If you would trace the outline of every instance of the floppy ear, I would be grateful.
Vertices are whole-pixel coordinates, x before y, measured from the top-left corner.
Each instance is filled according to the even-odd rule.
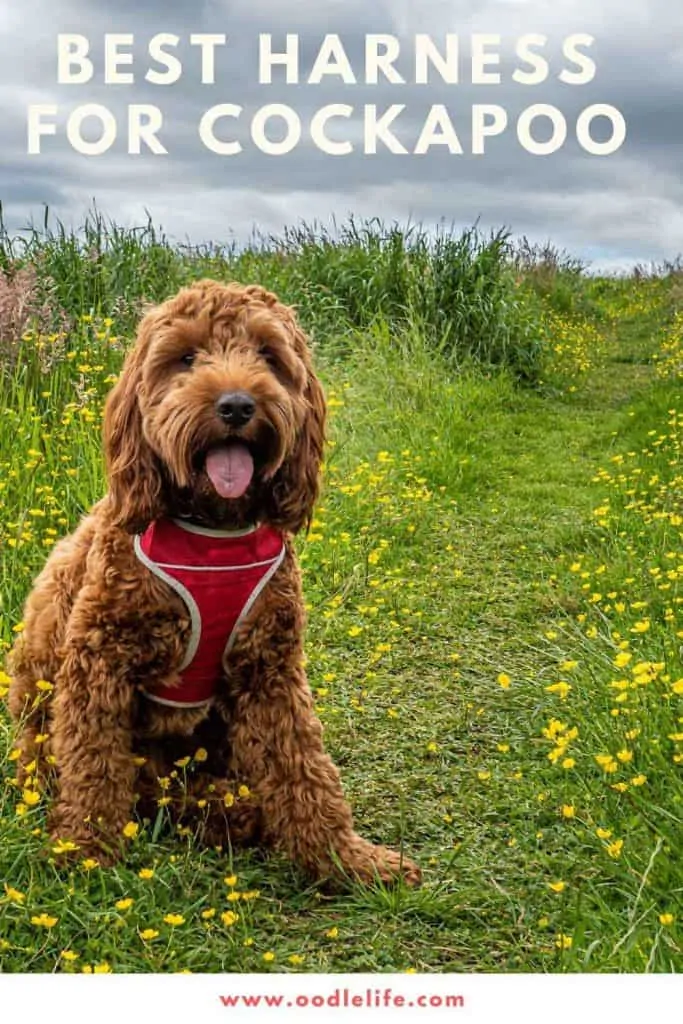
[[[142,413],[139,402],[139,393],[141,386],[142,367],[151,329],[147,316],[141,323],[136,345],[126,358],[120,378],[110,393],[105,405],[103,435],[105,456],[109,483],[109,496],[114,523],[132,533],[143,531],[150,523],[164,514],[163,483],[160,463],[144,437]]]
[[[319,491],[320,471],[325,439],[326,407],[323,389],[312,367],[305,337],[297,325],[295,332],[295,347],[307,370],[307,382],[304,394],[306,408],[305,417],[291,453],[274,476],[270,490],[271,511],[269,521],[293,533],[309,527]]]

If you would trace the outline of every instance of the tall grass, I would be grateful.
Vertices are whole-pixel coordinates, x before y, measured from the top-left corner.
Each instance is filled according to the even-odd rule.
[[[296,304],[306,328],[332,353],[347,353],[352,333],[382,319],[397,333],[410,323],[419,325],[431,345],[438,347],[452,367],[474,360],[480,364],[506,366],[519,378],[533,381],[538,375],[542,345],[539,309],[526,289],[520,289],[510,240],[504,231],[485,236],[474,228],[459,234],[447,229],[431,235],[419,227],[386,226],[377,220],[359,222],[352,219],[332,231],[305,224],[285,232],[281,238],[255,238],[249,246],[176,246],[149,220],[144,226],[122,229],[95,210],[88,214],[80,231],[67,230],[59,221],[53,226],[46,211],[44,224],[13,237],[5,227],[0,206],[0,270],[11,277],[22,267],[33,266],[39,279],[54,282],[54,306],[73,319],[85,313],[114,318],[120,331],[132,332],[142,302],[158,302],[200,275],[260,283],[278,292],[285,302]]]

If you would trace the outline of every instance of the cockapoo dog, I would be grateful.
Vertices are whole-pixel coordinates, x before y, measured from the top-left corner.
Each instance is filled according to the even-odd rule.
[[[141,321],[137,340],[106,403],[103,432],[110,490],[71,535],[57,544],[26,603],[24,628],[11,655],[10,712],[20,723],[20,781],[51,790],[51,834],[82,855],[112,862],[121,852],[125,827],[134,814],[155,818],[161,800],[179,823],[199,823],[199,836],[212,845],[262,842],[282,849],[317,878],[342,874],[364,882],[402,878],[417,885],[420,869],[400,854],[357,835],[337,770],[325,750],[303,665],[304,610],[293,536],[309,523],[317,495],[326,406],[303,333],[293,311],[260,287],[201,281],[149,312]]]

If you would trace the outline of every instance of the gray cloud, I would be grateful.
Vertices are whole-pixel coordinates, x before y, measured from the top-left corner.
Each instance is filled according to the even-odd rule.
[[[683,49],[678,42],[683,13],[661,0],[508,0],[378,0],[373,5],[357,0],[300,0],[285,10],[273,0],[204,0],[189,6],[184,0],[157,0],[142,7],[133,0],[120,1],[114,14],[105,0],[35,0],[32,11],[30,64],[25,57],[26,20],[1,12],[0,112],[3,148],[0,193],[7,224],[17,230],[32,216],[40,221],[43,202],[67,223],[78,225],[92,197],[108,215],[127,224],[141,221],[147,208],[172,236],[196,241],[247,240],[255,226],[266,233],[303,219],[343,218],[350,213],[406,222],[503,225],[537,240],[549,239],[606,266],[675,255],[681,245],[683,191],[678,170],[683,154],[679,129],[683,85]],[[355,70],[362,77],[365,33],[384,32],[400,35],[403,53],[397,68],[411,77],[411,39],[416,32],[430,32],[438,43],[446,32],[502,34],[501,86],[460,85],[340,85],[257,85],[258,32],[269,32],[280,42],[288,31],[300,34],[302,67],[309,69],[325,32],[338,32]],[[446,103],[464,149],[469,148],[471,104],[494,103],[507,109],[511,127],[500,137],[489,140],[486,157],[454,156],[437,148],[420,157],[386,153],[335,158],[324,155],[305,139],[290,155],[273,158],[261,153],[248,139],[248,117],[265,102],[286,102],[306,120],[321,106],[334,101],[354,105],[354,119],[342,127],[355,142],[362,137],[362,104],[406,104],[395,131],[406,145],[414,145],[430,105]],[[622,150],[607,159],[588,155],[571,138],[559,152],[547,157],[531,157],[518,144],[513,125],[521,109],[538,101],[559,107],[571,125],[579,111],[593,102],[609,102],[624,112],[629,133]],[[103,157],[85,157],[74,152],[64,140],[64,115],[70,108],[89,101],[109,106],[122,124],[128,103],[153,103],[163,109],[168,156],[128,156],[123,138]],[[196,130],[202,111],[221,101],[238,103],[246,109],[237,133],[245,148],[238,157],[221,157],[204,150]],[[81,87],[56,85],[56,33],[81,32],[91,39],[97,80]],[[156,87],[144,81],[146,41],[158,31],[174,32],[185,40],[178,52],[186,71],[177,86]],[[553,76],[541,86],[523,87],[511,81],[514,39],[528,32],[546,33]],[[596,80],[574,88],[557,81],[560,41],[575,31],[595,34]],[[101,46],[104,31],[135,33],[135,85],[103,86]],[[26,108],[29,103],[56,103],[60,108],[58,137],[44,139],[42,156],[26,156]],[[226,32],[229,45],[218,55],[216,85],[199,84],[199,53],[185,42],[191,32]]]

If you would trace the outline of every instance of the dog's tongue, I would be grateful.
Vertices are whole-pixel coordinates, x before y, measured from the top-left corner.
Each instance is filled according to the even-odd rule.
[[[211,450],[206,459],[206,471],[217,493],[224,498],[233,499],[241,497],[247,489],[251,481],[254,469],[252,456],[249,450],[244,444],[234,442]]]

